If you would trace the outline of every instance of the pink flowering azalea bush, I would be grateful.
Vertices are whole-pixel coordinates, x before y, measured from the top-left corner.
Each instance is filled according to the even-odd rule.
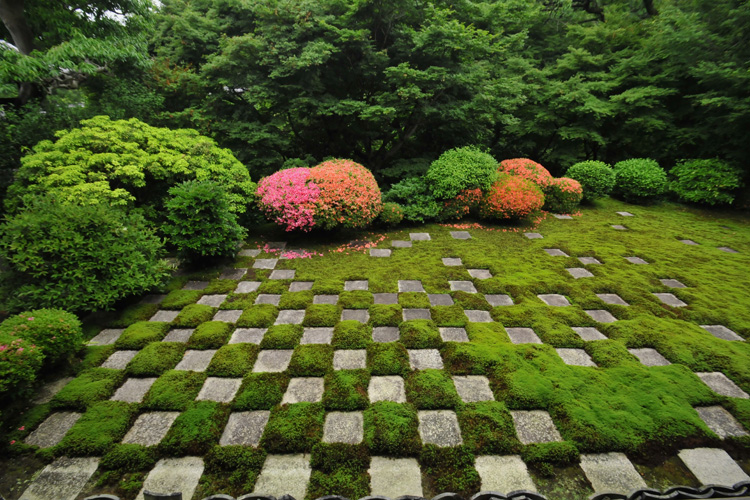
[[[521,176],[505,174],[500,174],[500,178],[494,183],[479,204],[479,213],[482,218],[489,219],[518,219],[523,218],[542,208],[545,198],[541,189],[533,182]]]
[[[583,197],[583,189],[581,184],[577,181],[570,178],[563,177],[553,179],[545,190],[545,202],[544,209],[556,213],[571,213],[580,203]]]
[[[5,333],[0,333],[0,398],[15,399],[26,394],[34,382],[43,362],[44,356],[41,350],[31,342]]]
[[[8,318],[0,324],[0,334],[5,334],[14,337],[18,337],[37,346],[44,356],[46,362],[54,363],[74,353],[82,346],[83,336],[81,323],[74,314],[58,309],[39,309],[22,313]]]
[[[544,190],[549,185],[553,178],[549,171],[540,164],[529,159],[525,158],[517,158],[504,160],[500,162],[499,171],[521,177],[532,182]]]
[[[382,209],[381,192],[371,172],[361,165],[350,160],[334,159],[320,164],[312,168],[294,168],[280,171],[259,181],[257,193],[258,204],[268,219],[284,227],[288,231],[300,230],[309,231],[314,228],[333,229],[338,227],[357,228],[367,227],[379,214]]]

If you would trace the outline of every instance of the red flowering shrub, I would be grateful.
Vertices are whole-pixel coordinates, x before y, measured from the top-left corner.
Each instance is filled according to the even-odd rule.
[[[260,180],[258,184],[257,195],[257,203],[268,219],[282,226],[286,226],[287,231],[298,229],[308,231],[314,226],[315,204],[320,194],[320,188],[314,183],[310,181],[310,168],[293,168],[292,169],[282,170]]]
[[[466,189],[462,191],[453,199],[445,202],[439,217],[440,220],[457,220],[462,218],[478,208],[483,196],[483,191],[479,188],[474,189]]]
[[[532,182],[544,189],[549,185],[553,178],[549,171],[540,164],[529,159],[522,158],[503,160],[500,164],[499,171],[519,176]]]
[[[531,181],[519,176],[504,174],[500,174],[500,178],[492,186],[479,205],[479,215],[486,219],[516,219],[525,217],[537,210],[541,209],[544,204],[544,195],[541,189]]]
[[[41,350],[29,341],[0,332],[0,397],[8,396],[12,399],[25,395],[33,383],[42,364],[44,356]]]
[[[74,353],[82,346],[83,336],[81,323],[75,315],[60,309],[39,309],[31,311],[27,311],[8,318],[0,324],[0,334],[7,334],[14,337],[18,337],[38,347],[44,355],[47,362],[53,363]]]
[[[557,213],[571,213],[581,201],[583,197],[583,188],[579,182],[570,178],[563,177],[553,179],[545,190],[545,210]]]

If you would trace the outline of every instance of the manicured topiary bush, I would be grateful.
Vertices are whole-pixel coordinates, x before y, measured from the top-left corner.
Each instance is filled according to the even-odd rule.
[[[448,150],[443,153],[437,160],[433,161],[425,175],[426,180],[430,186],[435,198],[448,200],[454,198],[463,190],[476,189],[487,190],[497,178],[498,163],[492,156],[481,151],[475,147],[470,146]]]
[[[613,166],[616,176],[615,193],[626,201],[631,202],[647,202],[663,194],[667,188],[667,180],[666,173],[655,160],[640,158],[621,161]]]
[[[405,215],[404,210],[399,204],[391,202],[387,202],[383,204],[383,208],[378,217],[379,224],[386,227],[397,227],[403,220]]]
[[[41,349],[28,341],[8,334],[0,332],[0,397],[10,396],[12,398],[25,395],[36,379],[37,374],[42,365],[44,355]]]
[[[525,158],[505,159],[500,164],[499,171],[521,177],[532,182],[543,189],[547,187],[553,178],[549,171],[540,164],[529,159]]]
[[[560,178],[553,178],[545,190],[545,200],[544,209],[556,213],[571,213],[580,203],[583,196],[583,190],[581,185],[578,181],[565,177]]]
[[[6,334],[27,340],[30,344],[35,345],[41,350],[45,358],[45,362],[53,363],[74,353],[81,347],[83,336],[81,324],[75,315],[59,309],[40,309],[21,313],[7,319],[0,324],[0,334]]]
[[[681,201],[712,205],[733,203],[736,191],[741,185],[741,171],[728,163],[718,159],[692,159],[679,162],[669,172],[673,179],[669,184],[670,190],[676,194]]]
[[[383,197],[383,201],[398,203],[403,209],[405,220],[412,222],[424,222],[428,220],[436,218],[441,212],[441,205],[436,199],[427,183],[423,177],[409,177],[393,185],[390,189]]]
[[[282,170],[260,180],[258,184],[257,203],[268,219],[290,231],[297,229],[308,231],[315,226],[315,203],[320,195],[320,188],[310,180],[310,169],[302,167]]]
[[[583,201],[590,202],[596,199],[601,198],[609,194],[615,186],[615,172],[609,165],[601,161],[584,161],[572,165],[567,171],[565,175],[570,178],[577,180],[581,185],[583,189]]]
[[[481,202],[479,208],[479,213],[482,218],[489,219],[519,219],[527,216],[536,211],[541,209],[544,204],[544,195],[539,187],[531,181],[519,176],[503,174],[492,186]]]

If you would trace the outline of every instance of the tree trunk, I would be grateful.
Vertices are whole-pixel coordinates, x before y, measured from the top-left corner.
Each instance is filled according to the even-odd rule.
[[[34,35],[26,21],[24,13],[24,0],[0,0],[0,18],[11,35],[14,44],[21,54],[28,55],[34,50]],[[19,84],[18,95],[14,100],[14,104],[19,107],[23,105],[27,102],[34,96],[38,94],[38,90],[34,84],[30,82],[24,82]]]

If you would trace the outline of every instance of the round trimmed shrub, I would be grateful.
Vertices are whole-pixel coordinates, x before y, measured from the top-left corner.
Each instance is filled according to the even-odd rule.
[[[461,191],[454,199],[445,202],[439,216],[439,220],[457,220],[462,218],[472,212],[475,212],[483,198],[483,193],[481,189],[478,188],[474,189],[469,189]]]
[[[37,346],[45,357],[45,361],[53,363],[75,353],[81,346],[83,336],[81,323],[75,315],[60,309],[39,309],[25,312],[8,318],[0,324],[0,333],[21,338]]]
[[[391,202],[383,203],[383,207],[378,217],[378,222],[385,227],[395,227],[399,225],[404,218],[404,210],[399,204]]]
[[[502,173],[499,178],[485,195],[479,206],[479,213],[482,218],[489,219],[519,219],[527,216],[543,207],[544,203],[544,195],[541,189],[535,183],[522,177]]]
[[[735,196],[734,191],[741,186],[741,171],[729,164],[719,159],[690,159],[679,162],[669,172],[673,179],[669,184],[669,188],[684,202],[688,202],[712,205],[733,203]]]
[[[577,180],[581,185],[583,189],[583,201],[590,202],[596,199],[601,198],[609,194],[615,186],[615,172],[609,165],[603,162],[594,160],[580,162],[573,165],[566,172],[567,177]]]
[[[308,231],[315,226],[315,203],[320,195],[320,189],[314,182],[310,181],[310,169],[305,167],[282,170],[260,180],[258,184],[257,201],[260,208],[268,219],[290,231],[297,229]]]
[[[11,399],[25,395],[35,380],[44,358],[42,350],[28,341],[5,333],[0,333],[0,397],[10,396]]]
[[[407,221],[414,222],[423,222],[438,217],[441,208],[423,177],[409,177],[393,185],[389,191],[383,197],[383,201],[399,203],[404,211],[404,217]]]
[[[497,178],[498,161],[487,153],[481,151],[475,147],[469,146],[449,150],[443,153],[437,160],[433,161],[425,175],[426,180],[430,186],[435,197],[439,199],[454,199],[461,191],[478,188],[487,191]]]
[[[581,184],[576,180],[565,177],[553,179],[547,187],[545,191],[545,202],[544,209],[556,213],[571,213],[580,203],[583,196],[583,190]]]
[[[665,172],[654,159],[637,158],[621,161],[613,166],[616,177],[615,193],[626,201],[633,202],[647,202],[663,194],[667,187],[667,178]]]
[[[515,175],[523,178],[532,182],[544,190],[547,187],[553,178],[549,171],[540,164],[529,159],[525,158],[505,159],[500,164],[499,172]]]

